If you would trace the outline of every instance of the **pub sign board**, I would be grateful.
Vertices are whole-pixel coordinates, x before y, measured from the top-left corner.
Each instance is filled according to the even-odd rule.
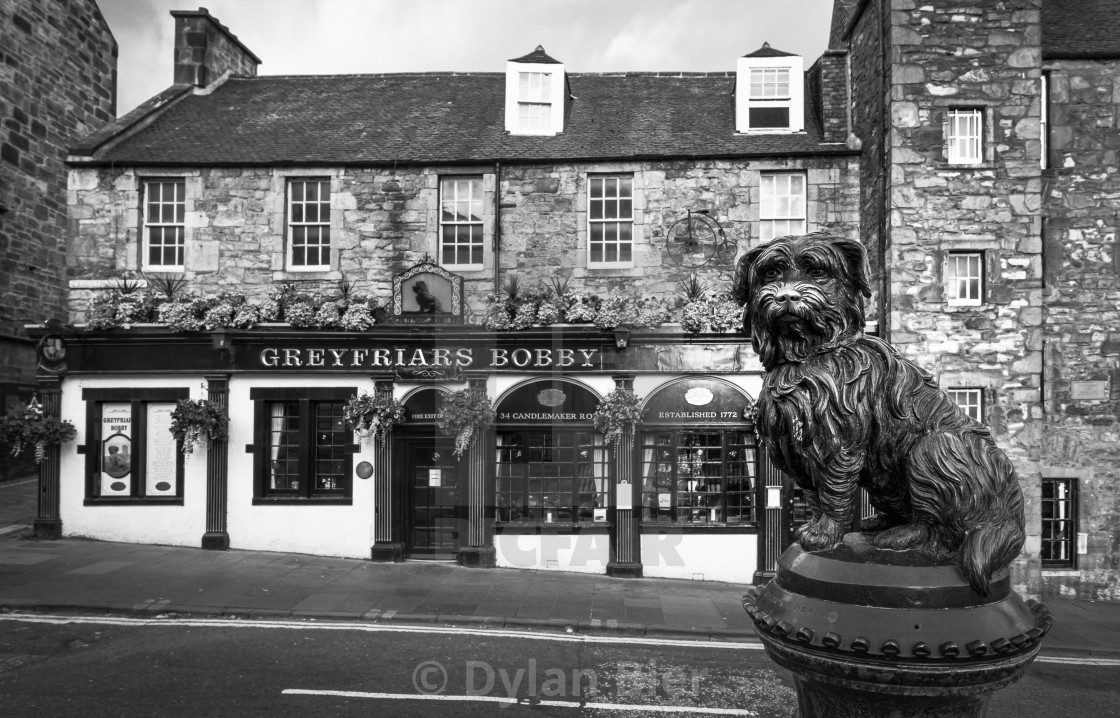
[[[464,312],[462,277],[450,273],[426,259],[393,278],[393,320],[402,323],[462,323]]]
[[[523,341],[487,342],[435,345],[433,341],[410,343],[368,341],[356,344],[352,342],[331,343],[317,339],[314,343],[283,340],[247,342],[237,353],[238,368],[250,370],[266,370],[283,372],[302,371],[394,371],[404,380],[433,379],[450,380],[469,370],[506,371],[548,371],[581,372],[601,371],[607,368],[607,354],[601,346],[584,344],[569,346],[527,344]]]

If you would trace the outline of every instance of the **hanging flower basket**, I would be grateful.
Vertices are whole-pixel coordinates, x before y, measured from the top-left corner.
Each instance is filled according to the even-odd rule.
[[[492,423],[495,414],[489,397],[481,390],[469,388],[442,396],[438,425],[442,432],[455,438],[454,454],[459,458],[465,453],[475,435],[485,430]]]
[[[643,413],[640,408],[641,399],[635,395],[632,390],[619,387],[615,389],[599,403],[593,415],[593,422],[596,429],[605,436],[608,441],[617,448],[626,430],[630,430],[630,441],[633,441],[633,433],[641,423],[643,417]]]
[[[172,423],[169,429],[174,438],[181,443],[183,453],[189,455],[193,450],[195,444],[224,440],[227,436],[229,417],[225,408],[216,403],[205,399],[197,400],[184,399],[178,403],[172,413]]]
[[[45,458],[47,446],[58,445],[72,439],[76,433],[75,427],[70,422],[61,420],[57,417],[45,415],[39,403],[33,399],[29,406],[13,409],[0,419],[0,433],[12,447],[12,454],[18,456],[25,445],[32,445],[34,449],[36,463],[40,463]]]
[[[405,409],[403,404],[390,396],[376,396],[365,393],[361,393],[349,399],[344,408],[344,418],[346,425],[363,439],[373,437],[382,442],[386,441],[393,429],[405,421]]]

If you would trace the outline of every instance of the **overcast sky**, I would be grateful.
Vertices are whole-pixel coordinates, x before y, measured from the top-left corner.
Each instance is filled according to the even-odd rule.
[[[508,59],[529,53],[539,44],[572,72],[633,71],[731,71],[737,58],[769,42],[772,47],[804,56],[807,69],[825,49],[833,0],[421,0],[202,0],[211,14],[230,29],[263,62],[257,71],[263,75],[376,73],[422,71],[503,72]],[[123,114],[172,84],[173,22],[170,10],[197,10],[199,0],[98,0],[119,44],[118,114]]]

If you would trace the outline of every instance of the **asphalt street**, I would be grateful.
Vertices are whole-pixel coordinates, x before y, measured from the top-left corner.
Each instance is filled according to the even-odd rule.
[[[756,644],[695,642],[603,636],[567,635],[303,622],[260,622],[230,620],[141,620],[120,618],[13,617],[0,615],[0,703],[4,717],[59,716],[392,716],[599,716],[732,715],[791,718],[796,700],[787,674],[770,662]],[[1120,687],[1115,683],[1116,662],[1053,659],[1033,665],[1022,682],[999,693],[992,703],[989,718],[1043,715],[1055,718],[1106,718],[1120,714]]]

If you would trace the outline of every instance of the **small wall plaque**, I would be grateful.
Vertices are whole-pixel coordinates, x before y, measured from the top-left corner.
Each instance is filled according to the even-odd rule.
[[[1072,381],[1070,391],[1072,400],[1108,400],[1110,393],[1109,380],[1101,380],[1099,381]]]

